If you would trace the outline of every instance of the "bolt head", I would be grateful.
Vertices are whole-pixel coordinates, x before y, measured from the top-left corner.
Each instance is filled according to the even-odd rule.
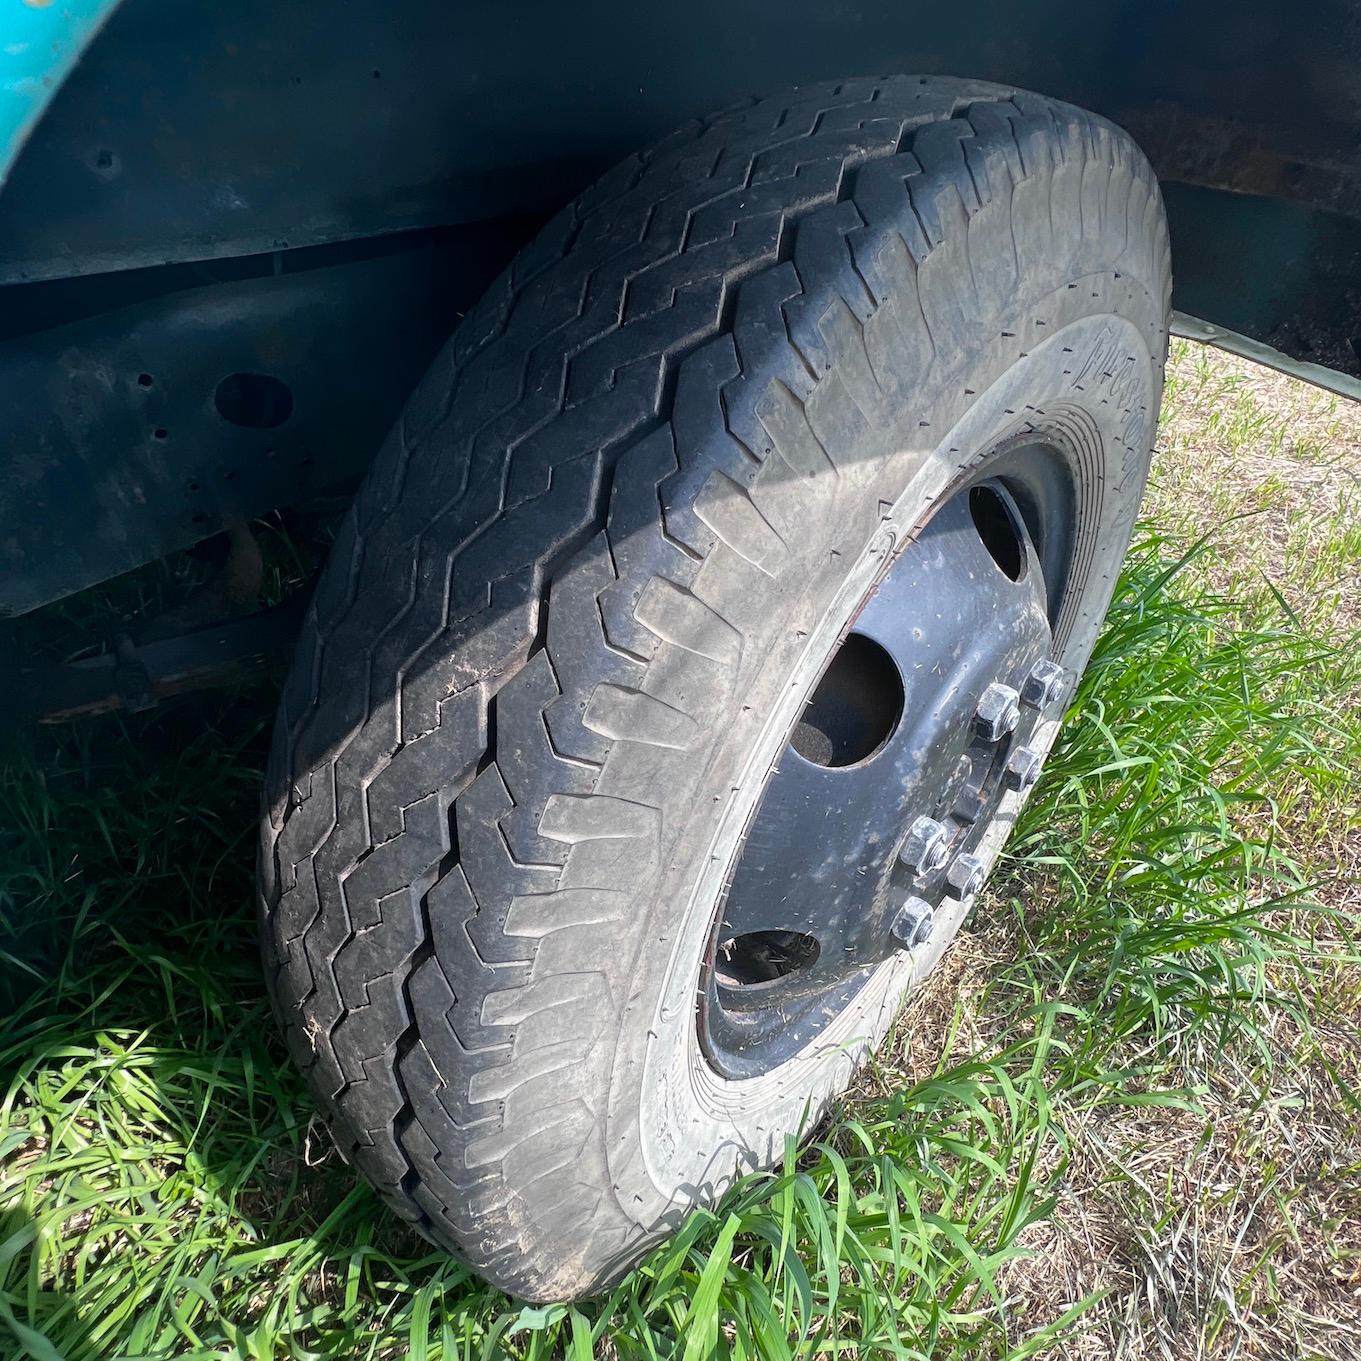
[[[895,915],[891,928],[893,938],[900,948],[911,949],[924,943],[930,936],[934,927],[934,908],[925,900],[916,896],[907,898]]]
[[[1035,663],[1022,685],[1021,698],[1026,705],[1038,709],[1047,708],[1061,697],[1069,684],[1070,674],[1065,667],[1048,659],[1041,659]]]
[[[1023,791],[1029,789],[1037,780],[1043,764],[1043,757],[1039,752],[1029,746],[1018,746],[1011,754],[1005,770],[1005,781],[1008,787],[1014,790]]]
[[[962,900],[975,896],[981,888],[985,877],[984,865],[978,857],[968,853],[962,853],[955,858],[946,873],[945,890],[951,897]]]
[[[1014,688],[1000,683],[988,684],[979,701],[975,717],[975,725],[979,733],[986,741],[993,742],[999,741],[1016,729],[1020,715],[1020,697]]]

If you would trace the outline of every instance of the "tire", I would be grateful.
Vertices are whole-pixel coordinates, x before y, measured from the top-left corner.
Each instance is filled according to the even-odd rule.
[[[574,1299],[606,1288],[697,1204],[712,1204],[740,1169],[771,1162],[841,1089],[948,940],[887,960],[815,1040],[759,1077],[727,1078],[708,1065],[694,1036],[694,993],[730,858],[804,701],[885,558],[911,537],[935,497],[1017,432],[1050,440],[1076,471],[1077,524],[1056,638],[1065,666],[1081,669],[1106,610],[1146,477],[1165,359],[1170,285],[1167,236],[1158,186],[1138,149],[1110,123],[1060,103],[986,83],[895,77],[791,89],[689,125],[609,173],[548,224],[457,328],[384,445],[339,535],[304,626],[270,756],[260,864],[264,955],[280,1022],[341,1150],[400,1215],[496,1285],[531,1301]],[[1021,802],[1009,794],[977,850],[990,862]]]

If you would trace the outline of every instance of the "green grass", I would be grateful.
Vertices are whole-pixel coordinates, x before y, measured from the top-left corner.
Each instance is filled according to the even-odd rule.
[[[1257,1225],[1237,1256],[1207,1266],[1210,1234],[1195,1239],[1199,1273],[1178,1266],[1190,1216],[1214,1223],[1240,1205],[1243,1187],[1188,1193],[1147,1156],[1189,1128],[1195,1148],[1211,1149],[1239,1106],[1260,1124],[1276,1099],[1356,1114],[1347,1057],[1339,1057],[1330,1018],[1358,1013],[1349,914],[1316,863],[1321,820],[1352,808],[1361,729],[1336,696],[1357,691],[1356,639],[1307,628],[1270,594],[1251,608],[1216,593],[1205,559],[1147,531],[1130,559],[1105,631],[1053,757],[984,906],[938,981],[917,1000],[858,1092],[775,1172],[747,1178],[714,1214],[699,1214],[608,1297],[576,1308],[524,1308],[482,1285],[388,1216],[334,1155],[274,1034],[258,966],[251,888],[255,814],[270,706],[267,694],[185,702],[134,721],[112,718],[28,736],[0,764],[0,1354],[39,1358],[228,1357],[998,1357],[1108,1355],[1103,1340],[1174,1322],[1203,1356],[1234,1335],[1292,1340],[1274,1355],[1346,1356],[1347,1339],[1305,1317],[1285,1271],[1301,1241],[1299,1189],[1272,1145],[1247,1156]],[[1356,1274],[1347,1233],[1334,1229],[1309,1247],[1318,1273]],[[1079,1229],[1111,1257],[1106,1274],[1062,1265]]]

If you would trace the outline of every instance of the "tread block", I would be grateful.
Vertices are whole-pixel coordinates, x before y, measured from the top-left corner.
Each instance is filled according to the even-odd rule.
[[[631,900],[629,894],[616,889],[575,887],[535,894],[515,895],[507,912],[504,927],[508,934],[538,939],[560,930],[619,921]]]
[[[516,859],[503,828],[503,820],[516,809],[497,764],[490,764],[481,773],[454,807],[460,859],[430,893],[431,914],[438,908],[447,921],[449,958],[464,958],[474,977],[493,963],[527,962],[523,942],[508,942],[500,926],[515,894],[540,892],[552,888],[569,848],[537,837],[538,858],[532,864]],[[530,810],[540,807],[536,799]]]
[[[685,751],[695,742],[699,729],[696,720],[689,715],[644,692],[603,682],[595,687],[582,720],[587,728],[611,739],[632,741],[662,748]]]
[[[583,722],[583,714],[595,685],[609,681],[628,688],[641,677],[643,668],[637,660],[610,646],[601,609],[602,597],[618,585],[608,538],[603,529],[588,540],[551,585],[546,645],[562,694],[545,708],[544,716],[553,750],[559,757],[600,766],[610,749],[609,739]]]
[[[544,770],[552,770],[562,792],[586,793],[594,783],[598,766],[559,760],[554,750],[546,720],[546,711],[562,697],[558,681],[547,651],[539,651],[497,694],[497,732],[515,733],[515,740],[498,744],[498,768],[513,804],[498,820],[509,851],[518,862],[528,864],[557,859],[558,847],[541,843],[537,789]]]
[[[499,1165],[508,1173],[510,1161],[538,1161],[542,1166],[542,1158],[536,1146],[541,1135],[551,1129],[555,1134],[555,1143],[562,1137],[575,1137],[582,1144],[593,1123],[588,1112],[578,1106],[575,1110],[554,1109],[543,1111],[526,1124],[518,1124],[475,1139],[467,1145],[464,1160],[465,1166],[470,1169]]]
[[[585,999],[600,1000],[608,997],[609,989],[604,975],[597,970],[577,973],[561,973],[489,994],[482,1003],[481,1019],[484,1024],[494,1026],[514,1025],[551,1010],[570,1006]]]
[[[660,640],[635,618],[634,611],[640,594],[659,563],[664,563],[669,574],[681,580],[693,575],[694,563],[666,536],[660,523],[660,485],[678,469],[673,431],[669,423],[643,437],[622,455],[616,469],[607,516],[606,534],[618,583],[605,589],[598,598],[603,634],[609,645],[644,664],[650,661]]]
[[[575,1038],[527,1050],[516,1043],[514,1062],[476,1072],[468,1081],[469,1101],[475,1103],[504,1099],[532,1082],[552,1078],[559,1092],[581,1096],[578,1086],[582,1071],[583,1047]]]
[[[376,843],[397,836],[404,828],[404,810],[428,796],[438,794],[447,803],[450,791],[462,788],[470,778],[486,746],[485,700],[479,693],[467,690],[438,704],[436,727],[406,742],[367,786],[366,797],[371,835]]]
[[[777,577],[789,558],[788,547],[781,535],[764,517],[744,488],[721,472],[715,471],[706,480],[695,501],[695,514],[734,552],[769,577]]]
[[[555,793],[548,797],[539,825],[540,834],[550,839],[571,844],[585,841],[656,838],[660,814],[655,807],[605,795]]]
[[[684,587],[662,577],[652,577],[644,587],[634,611],[635,618],[659,639],[732,669],[741,656],[742,636],[733,625]]]
[[[890,425],[890,408],[870,361],[865,339],[865,326],[842,298],[835,298],[819,320],[818,328],[828,349],[836,358],[836,377],[844,387],[857,408],[871,425],[881,429]]]
[[[757,414],[769,438],[773,450],[796,475],[809,479],[837,474],[836,467],[808,422],[803,405],[784,384],[777,381],[771,383],[757,403]]]

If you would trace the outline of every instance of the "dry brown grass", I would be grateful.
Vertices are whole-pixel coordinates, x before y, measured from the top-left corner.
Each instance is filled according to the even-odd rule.
[[[1331,632],[1361,625],[1361,406],[1275,371],[1193,341],[1173,341],[1159,446],[1144,513],[1166,532],[1190,539],[1210,534],[1216,546],[1210,561],[1217,585],[1251,598],[1274,585],[1304,621],[1324,621]]]
[[[1085,1298],[1103,1295],[1081,1331],[1065,1339],[1060,1351],[1072,1361],[1130,1361],[1134,1358],[1352,1361],[1361,1354],[1361,1125],[1346,1090],[1361,1091],[1361,976],[1336,964],[1318,977],[1313,999],[1336,1015],[1320,1015],[1308,1041],[1284,1014],[1269,1028],[1267,1056],[1226,1055],[1212,1065],[1192,1059],[1160,1080],[1196,1092],[1196,1108],[1102,1106],[1063,1118],[1066,1146],[1054,1214],[1030,1227],[1023,1240],[1032,1253],[1011,1262],[1000,1275],[1015,1318],[1029,1328],[1042,1327]],[[965,1021],[951,1050],[956,1059],[987,1048],[989,1023],[970,1003],[1014,955],[1018,942],[1009,931],[989,930],[967,936],[904,1016],[903,1034],[943,1036],[962,1001]],[[888,1061],[917,1081],[930,1074],[941,1048],[903,1040]],[[1036,1178],[1052,1175],[1057,1156],[1052,1150]]]
[[[1083,1330],[1060,1348],[1071,1361],[1298,1359],[1353,1361],[1361,1357],[1361,1123],[1353,1094],[1361,1092],[1361,970],[1334,957],[1345,943],[1328,923],[1321,959],[1275,981],[1300,993],[1313,1020],[1308,1035],[1283,1011],[1265,1024],[1262,1053],[1187,1054],[1160,1082],[1196,1092],[1195,1108],[1099,1106],[1063,1120],[1068,1143],[1053,1215],[1026,1231],[1032,1254],[1009,1263],[1002,1276],[1017,1318],[1039,1327],[1087,1296],[1104,1295]],[[1216,588],[1269,609],[1278,594],[1304,623],[1339,638],[1361,627],[1361,408],[1236,357],[1185,341],[1174,343],[1163,428],[1145,515],[1157,529],[1187,547],[1207,535],[1214,547],[1193,569]],[[987,1048],[990,1021],[976,1006],[990,979],[1025,947],[1012,929],[988,928],[964,936],[909,1010],[890,1061],[913,1078],[927,1076],[940,1051],[909,1036],[942,1036],[956,1017],[958,1057]],[[1361,820],[1356,805],[1319,807],[1303,786],[1280,791],[1281,836],[1316,873],[1318,899],[1342,911],[1361,912]],[[1338,704],[1357,706],[1361,690],[1352,690]]]

